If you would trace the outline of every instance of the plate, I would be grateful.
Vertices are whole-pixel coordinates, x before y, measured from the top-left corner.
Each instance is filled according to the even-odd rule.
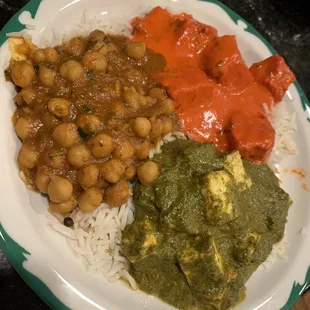
[[[20,143],[17,138],[10,120],[14,109],[13,99],[14,91],[13,85],[5,81],[4,75],[0,73],[0,155],[2,166],[0,181],[1,196],[0,201],[0,244],[15,268],[34,291],[53,309],[106,309],[110,310],[123,309],[137,309],[167,310],[173,308],[157,299],[138,291],[134,292],[121,282],[110,284],[101,276],[88,273],[80,260],[76,259],[63,238],[49,227],[48,222],[55,220],[47,211],[47,200],[39,194],[28,191],[20,179],[16,159]],[[168,8],[174,12],[186,12],[191,14],[198,20],[217,28],[220,34],[236,34],[239,47],[248,65],[266,58],[275,52],[268,42],[250,25],[233,11],[216,1],[172,0],[116,0],[112,1],[104,0],[32,0],[8,22],[0,34],[0,71],[4,71],[8,64],[9,56],[5,33],[26,30],[33,38],[36,44],[43,45],[47,41],[53,45],[60,38],[60,34],[67,35],[84,32],[104,25],[106,31],[128,31],[128,21],[134,16],[142,14],[159,5]],[[309,253],[310,235],[310,210],[308,203],[310,196],[306,182],[310,182],[308,175],[301,183],[294,173],[286,173],[292,169],[309,169],[310,140],[306,137],[310,127],[310,106],[299,84],[294,82],[283,101],[290,113],[295,113],[298,131],[292,135],[299,151],[297,155],[288,156],[278,165],[283,188],[291,195],[294,203],[289,212],[282,252],[276,251],[277,259],[263,264],[247,283],[247,299],[235,309],[241,310],[255,309],[290,309],[297,299],[310,282],[310,257]]]

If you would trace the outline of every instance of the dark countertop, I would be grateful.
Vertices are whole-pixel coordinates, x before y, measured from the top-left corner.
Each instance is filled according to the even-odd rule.
[[[297,0],[293,1],[283,0],[223,0],[222,2],[239,14],[256,28],[273,46],[286,60],[289,65],[296,75],[308,98],[310,98],[310,58],[309,54],[310,46],[310,32],[309,9],[305,8],[306,0]],[[0,250],[0,304],[2,309],[49,309],[32,291],[23,281],[8,262]],[[28,0],[0,0],[0,30],[14,13],[25,4]]]

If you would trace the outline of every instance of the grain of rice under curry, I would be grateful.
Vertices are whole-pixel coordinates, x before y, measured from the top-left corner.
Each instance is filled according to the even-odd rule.
[[[132,194],[135,207],[134,221],[125,221],[121,254],[128,259],[129,272],[134,278],[139,288],[180,309],[227,309],[241,302],[245,295],[245,283],[261,263],[266,260],[274,244],[282,239],[288,210],[291,203],[289,196],[280,188],[278,179],[265,163],[274,145],[275,132],[264,110],[264,104],[271,108],[281,100],[286,90],[295,78],[280,56],[273,56],[248,68],[240,53],[234,36],[218,36],[216,29],[198,22],[186,13],[174,15],[159,6],[143,17],[133,19],[133,38],[108,34],[96,29],[86,37],[74,37],[61,46],[40,48],[22,39],[12,39],[11,61],[5,73],[8,80],[15,84],[17,92],[15,98],[16,110],[12,119],[16,132],[22,143],[18,157],[18,165],[29,188],[46,195],[50,203],[50,210],[68,227],[77,225],[76,214],[98,213],[102,202],[122,213],[129,198]],[[192,141],[175,139],[182,130]],[[149,154],[162,145],[162,152],[149,159]],[[80,229],[93,229],[91,224]],[[106,251],[111,256],[112,249]]]

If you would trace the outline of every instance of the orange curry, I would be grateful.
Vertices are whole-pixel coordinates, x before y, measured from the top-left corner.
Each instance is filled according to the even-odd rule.
[[[165,71],[154,74],[155,79],[167,88],[169,94],[177,104],[176,108],[183,125],[184,131],[195,141],[215,143],[220,151],[228,151],[237,149],[241,152],[244,158],[257,162],[264,162],[272,149],[274,144],[275,132],[265,113],[264,104],[270,109],[276,103],[281,101],[290,84],[295,81],[295,77],[286,64],[281,56],[275,55],[248,68],[238,48],[235,36],[217,36],[217,30],[210,26],[199,23],[190,15],[183,13],[175,16],[165,9],[157,7],[143,18],[137,17],[132,22],[134,39],[146,43],[149,48],[163,55],[166,59],[167,63]]]

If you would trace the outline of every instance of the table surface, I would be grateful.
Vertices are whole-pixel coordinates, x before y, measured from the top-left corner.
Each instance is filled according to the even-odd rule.
[[[250,23],[261,33],[286,60],[289,65],[295,73],[308,98],[310,98],[310,59],[309,55],[310,45],[310,20],[308,18],[310,11],[305,5],[308,0],[297,0],[293,1],[283,0],[222,0],[222,2],[246,19]],[[2,309],[12,309],[16,310],[21,309],[50,309],[32,291],[24,282],[15,271],[0,250],[0,303]],[[0,0],[0,30],[14,13],[25,4],[28,0]],[[292,310],[305,310],[310,309],[310,290],[298,302]]]

